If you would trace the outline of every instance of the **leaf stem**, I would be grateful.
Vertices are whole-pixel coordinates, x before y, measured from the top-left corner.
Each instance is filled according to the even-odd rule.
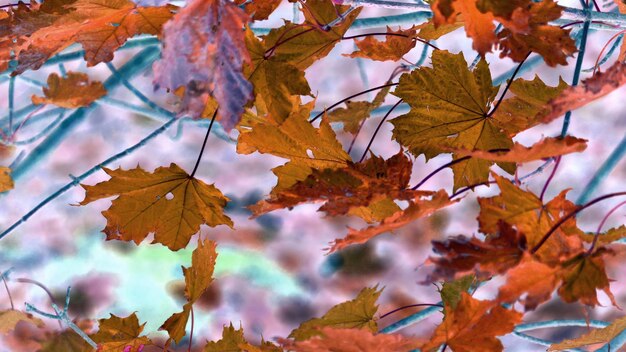
[[[207,143],[208,138],[215,120],[218,112],[218,109],[216,109],[212,117],[208,128],[198,157],[192,172],[189,177],[192,178],[194,177],[198,168],[203,154]]]
[[[15,310],[14,304],[11,293],[6,280],[5,275],[1,275],[10,303],[11,306],[11,310]]]
[[[330,110],[339,105],[351,99],[356,97],[370,92],[388,87],[396,86],[400,83],[388,83],[383,85],[371,88],[354,94],[337,102],[326,108],[319,113],[310,120],[309,121],[310,123],[314,122],[326,113],[326,111]]]
[[[572,211],[563,217],[553,225],[550,229],[541,239],[531,250],[530,253],[533,254],[537,252],[541,247],[550,237],[556,230],[568,220],[576,215],[583,210],[597,203],[610,198],[626,195],[626,191],[621,191],[623,192],[618,192],[607,194],[592,200],[583,205],[579,205]]]
[[[191,305],[190,312],[191,316],[191,320],[190,335],[188,347],[188,352],[191,352],[192,346],[193,336],[195,319],[194,318],[194,312],[193,305]]]
[[[555,175],[561,160],[561,156],[559,156],[555,158],[555,164],[552,171],[549,176],[544,185],[540,194],[540,199],[543,204],[544,195],[548,187]]]
[[[386,113],[377,126],[372,136],[359,161],[359,163],[363,161],[365,158],[373,142],[381,127],[386,120],[397,106],[398,106],[404,101],[401,99],[395,104],[394,104],[392,108]]]
[[[441,304],[437,304],[424,303],[420,304],[416,304],[406,305],[395,309],[384,314],[379,317],[379,319],[382,319],[392,314],[405,309],[416,307],[421,307],[425,306],[434,307],[444,308],[445,307]]]
[[[503,100],[511,85],[512,84],[515,77],[517,75],[525,61],[527,60],[531,53],[532,52],[528,52],[528,53],[525,57],[517,66],[515,70],[511,76],[507,81],[505,88],[500,97],[497,101],[496,103],[491,110],[486,116],[487,117],[491,117],[496,111]]]

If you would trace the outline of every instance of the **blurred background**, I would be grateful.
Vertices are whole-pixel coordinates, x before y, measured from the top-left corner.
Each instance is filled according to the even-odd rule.
[[[262,154],[238,155],[235,151],[236,130],[228,134],[217,128],[210,138],[196,177],[213,184],[231,199],[226,212],[236,222],[234,231],[225,226],[201,229],[199,236],[217,241],[219,254],[213,284],[196,305],[194,340],[199,348],[206,339],[218,339],[225,324],[242,325],[250,342],[287,335],[304,320],[323,314],[330,306],[354,297],[362,287],[377,285],[385,288],[380,300],[380,314],[408,304],[439,302],[436,286],[422,283],[429,269],[423,263],[431,253],[430,241],[444,239],[450,235],[477,235],[477,197],[498,194],[497,187],[480,187],[466,195],[463,201],[395,232],[328,256],[323,249],[333,240],[347,234],[347,226],[363,227],[366,223],[354,218],[325,218],[314,204],[274,212],[250,221],[246,207],[265,197],[277,181],[270,170],[286,160]],[[180,311],[184,301],[181,265],[189,266],[195,237],[188,249],[172,252],[160,245],[104,241],[105,218],[99,213],[109,207],[111,200],[104,200],[82,207],[73,206],[84,198],[82,187],[71,187],[0,241],[0,271],[12,270],[8,284],[17,309],[28,302],[45,311],[51,311],[48,295],[37,286],[15,282],[16,278],[31,278],[44,284],[61,304],[68,286],[72,286],[70,317],[78,319],[103,319],[111,313],[123,317],[135,311],[150,337],[163,342],[165,334],[156,330],[173,313]],[[161,116],[120,108],[124,103],[149,109],[123,86],[117,89],[66,136],[60,145],[16,180],[15,189],[0,196],[0,232],[6,229],[54,192],[95,165],[139,141],[167,121]],[[626,91],[623,87],[600,101],[573,112],[569,134],[590,140],[585,153],[565,155],[545,198],[549,199],[565,188],[571,188],[568,198],[574,201],[602,163],[626,135]],[[353,41],[343,41],[324,59],[314,64],[305,74],[316,96],[317,111],[354,93],[385,83],[399,63],[349,59],[341,55],[354,51]],[[194,165],[209,121],[180,120],[168,131],[151,140],[147,145],[108,166],[128,169],[139,165],[147,171],[174,162],[189,171]],[[14,143],[0,156],[0,165],[8,166],[27,155],[70,113],[61,114],[55,106],[47,106],[32,115],[33,119],[18,130]],[[91,79],[104,81],[112,72],[104,63],[88,69],[81,58],[24,73],[15,80],[15,112],[29,106],[31,94],[39,94],[48,74],[62,70],[88,73]],[[564,304],[557,298],[525,316],[525,322],[567,318],[613,319],[622,314],[601,294],[601,302],[606,306],[590,310],[578,304]],[[556,85],[560,77],[571,84],[575,57],[565,66],[550,68],[540,62],[519,75],[530,80],[537,74],[550,85]],[[152,88],[152,72],[149,68],[133,79],[131,84],[167,110],[176,111],[176,97]],[[36,351],[38,332],[20,324],[16,333],[0,341],[0,351]],[[462,28],[440,39],[436,45],[452,52],[463,52],[469,63],[476,57]],[[582,229],[594,232],[603,216],[623,199],[614,199],[599,204],[582,213],[578,220]],[[615,32],[590,32],[583,69],[592,68],[605,44]],[[398,152],[400,146],[391,139],[391,124],[385,123],[373,144],[371,151],[386,158]],[[515,140],[528,145],[545,137],[561,133],[561,118],[551,124],[538,126],[519,135]],[[626,289],[620,274],[624,268],[619,253],[607,265],[610,278],[620,279],[611,286],[619,305],[626,305]],[[622,161],[595,192],[594,196],[624,190],[626,166]],[[415,159],[411,185],[451,159],[443,155],[425,163],[423,156]],[[353,157],[359,158],[383,115],[377,113],[366,122],[352,150]],[[285,2],[269,20],[253,24],[256,28],[280,27],[284,19],[293,20],[293,4]],[[555,341],[580,334],[583,330],[569,328],[538,330],[531,335]],[[510,59],[500,59],[497,52],[486,56],[494,79],[516,66]],[[6,128],[9,102],[7,74],[0,77],[0,127]],[[401,332],[426,337],[442,319],[440,313]],[[510,335],[502,339],[510,351],[542,351],[546,349]],[[424,189],[452,189],[452,172],[446,169],[425,184]],[[523,186],[539,193],[551,170],[552,166],[525,181]],[[118,51],[111,65],[119,68],[142,49],[136,48]],[[398,14],[408,11],[366,7],[358,18]],[[412,307],[379,320],[380,328],[420,310]],[[478,290],[475,296],[482,299],[493,297],[500,282],[496,281]],[[626,209],[617,211],[605,224],[605,229],[623,224]],[[419,45],[404,58],[411,63],[418,62],[424,48]],[[91,185],[108,178],[101,170],[82,182]],[[518,174],[524,175],[538,168],[543,162],[522,165]],[[0,310],[11,307],[4,289],[0,293]],[[338,131],[338,138],[347,146],[353,137]],[[350,34],[380,31],[385,28],[353,29]],[[612,1],[600,2],[604,12],[613,10]],[[580,8],[579,1],[558,1],[564,5]],[[50,329],[59,329],[56,321],[46,320]],[[394,104],[398,99],[390,95],[385,105]],[[374,93],[353,100],[372,100]],[[613,56],[601,67],[608,67],[615,60]],[[400,107],[393,116],[409,111]],[[145,0],[144,5],[165,3]],[[590,77],[588,69],[580,77]]]

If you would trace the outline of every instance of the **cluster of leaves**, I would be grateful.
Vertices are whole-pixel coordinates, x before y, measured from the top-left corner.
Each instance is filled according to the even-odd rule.
[[[14,74],[38,68],[51,57],[75,43],[82,45],[88,66],[112,60],[114,52],[132,36],[149,33],[163,39],[162,59],[154,65],[154,86],[168,89],[181,99],[180,114],[217,119],[226,130],[238,129],[237,153],[265,153],[288,160],[272,170],[278,181],[267,198],[250,207],[254,216],[307,203],[322,203],[319,210],[329,216],[355,216],[369,224],[331,242],[329,252],[368,241],[459,202],[458,193],[483,184],[496,183],[500,194],[479,200],[478,230],[482,237],[457,236],[433,242],[434,256],[427,259],[433,270],[427,282],[446,282],[441,290],[444,318],[428,339],[378,333],[376,301],[383,290],[364,288],[355,299],[332,307],[324,316],[304,322],[285,339],[253,345],[245,340],[242,328],[225,327],[221,340],[206,343],[204,351],[382,351],[435,350],[444,344],[455,351],[499,351],[504,347],[496,337],[511,333],[527,311],[534,310],[557,292],[563,301],[599,306],[598,291],[603,291],[616,306],[605,267],[606,258],[615,255],[611,242],[626,236],[624,226],[594,236],[579,229],[574,216],[584,208],[566,200],[567,189],[547,202],[517,182],[492,172],[494,164],[513,176],[519,164],[585,151],[586,140],[570,136],[544,138],[529,147],[512,141],[516,135],[596,100],[626,83],[626,66],[622,57],[610,68],[570,88],[562,79],[557,86],[548,86],[540,79],[511,79],[504,89],[494,85],[485,55],[493,49],[521,64],[532,52],[540,55],[549,66],[564,65],[577,49],[567,30],[549,23],[560,18],[563,8],[552,1],[431,0],[432,20],[400,30],[387,29],[384,42],[369,36],[354,41],[358,49],[346,56],[383,61],[399,61],[420,42],[427,43],[463,27],[482,59],[470,68],[462,54],[436,49],[430,57],[431,65],[402,74],[397,84],[386,84],[372,102],[354,102],[322,114],[318,126],[311,117],[315,102],[302,99],[313,95],[304,73],[312,64],[328,55],[359,15],[360,9],[321,0],[301,1],[304,23],[286,22],[260,38],[250,29],[249,22],[268,18],[281,2],[276,0],[242,1],[192,0],[183,9],[173,6],[143,7],[126,0],[57,0],[19,5],[0,13],[0,69],[11,69]],[[116,197],[104,213],[106,239],[140,243],[153,233],[153,241],[175,251],[186,247],[202,225],[235,227],[223,210],[229,200],[218,190],[173,163],[148,172],[139,167],[130,170],[104,169],[111,179],[85,188],[84,205],[100,199]],[[398,153],[387,159],[371,153],[356,162],[339,142],[332,124],[341,123],[344,132],[356,136],[373,110],[381,106],[390,93],[410,106],[410,112],[391,120],[394,140],[400,145]],[[160,326],[169,336],[164,349],[184,339],[195,301],[209,288],[217,255],[215,242],[199,240],[189,268],[183,268],[186,304]],[[82,73],[70,72],[62,77],[52,73],[42,96],[32,96],[33,104],[52,104],[66,108],[85,107],[107,94],[105,87]],[[99,330],[88,335],[101,351],[139,351],[152,344],[134,314],[99,320]],[[427,160],[443,154],[452,155],[453,195],[444,190],[424,190],[409,186],[416,156],[424,155]],[[93,350],[86,340],[69,330],[42,343],[42,351]],[[562,349],[605,341],[617,335],[625,321],[619,319],[613,326],[552,347]],[[0,332],[6,333],[22,320],[41,326],[39,319],[13,309],[1,313]],[[505,280],[494,300],[479,301],[470,294],[498,274]],[[13,188],[9,167],[0,167],[0,192]],[[503,27],[496,32],[495,21]]]

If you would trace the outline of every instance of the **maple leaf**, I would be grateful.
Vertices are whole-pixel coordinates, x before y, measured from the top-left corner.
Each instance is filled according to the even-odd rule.
[[[505,284],[500,287],[497,299],[500,302],[511,303],[520,300],[524,306],[526,311],[533,310],[540,304],[550,299],[551,295],[560,283],[560,278],[558,275],[559,267],[552,267],[537,260],[532,258],[531,254],[526,254],[519,264],[507,272],[507,280]]]
[[[502,343],[495,337],[511,333],[515,325],[521,322],[523,314],[517,311],[505,309],[494,301],[483,301],[472,298],[467,292],[463,292],[455,309],[445,305],[444,310],[445,315],[442,323],[437,327],[428,343],[420,348],[424,351],[428,351],[445,343],[455,352],[502,351]]]
[[[304,71],[288,62],[279,61],[273,56],[267,56],[268,50],[271,50],[271,46],[265,41],[260,41],[248,27],[246,33],[245,42],[251,57],[251,65],[244,66],[244,73],[253,85],[254,91],[257,96],[257,100],[262,100],[266,106],[270,116],[269,117],[279,122],[284,120],[292,110],[293,106],[292,96],[297,95],[309,95],[311,90],[305,76]]]
[[[14,188],[14,184],[13,180],[11,176],[11,171],[10,167],[0,166],[0,193],[8,191]]]
[[[399,334],[375,334],[370,331],[362,329],[352,329],[324,327],[320,329],[321,335],[315,336],[304,341],[296,341],[282,340],[284,348],[290,351],[301,352],[376,352],[380,351],[403,352],[411,351],[420,346],[423,342],[419,340],[403,336]]]
[[[292,108],[291,97],[295,95],[310,95],[310,88],[304,76],[304,71],[316,61],[326,56],[341,39],[359,13],[361,9],[354,10],[333,27],[324,27],[337,19],[337,15],[346,11],[350,7],[344,6],[335,6],[331,0],[312,0],[303,8],[304,14],[304,24],[297,24],[287,21],[282,27],[272,29],[260,42],[250,31],[246,35],[246,44],[251,56],[252,64],[243,68],[244,72],[254,87],[254,94],[264,102],[270,113],[270,117],[276,121],[281,122],[288,116]]]
[[[452,280],[468,274],[475,274],[478,279],[485,279],[498,274],[502,274],[519,263],[526,250],[526,237],[514,229],[509,225],[500,221],[498,234],[488,237],[484,242],[474,237],[470,239],[462,235],[450,238],[445,241],[433,241],[433,250],[440,257],[430,257],[428,261],[436,265],[434,272],[429,277],[429,281],[442,280]]]
[[[343,130],[350,133],[355,134],[359,131],[360,127],[365,119],[369,118],[373,110],[381,106],[390,90],[391,86],[387,86],[379,91],[372,102],[364,101],[359,101],[355,102],[351,101],[346,101],[346,108],[341,108],[335,109],[328,113],[327,117],[330,122],[341,122],[343,125]]]
[[[17,63],[14,74],[21,73],[28,69],[37,69],[49,58],[75,42],[83,45],[88,66],[92,66],[100,62],[112,61],[113,52],[125,43],[127,39],[139,34],[160,34],[163,23],[170,19],[175,7],[170,5],[161,7],[141,7],[128,0],[101,1],[95,0],[67,0],[69,1],[51,2],[33,6],[29,9],[22,7],[10,12],[7,18],[0,20],[0,28],[5,28],[5,36],[0,43],[0,58],[10,57],[10,52],[14,53]],[[3,60],[0,70],[6,69],[7,61]]]
[[[312,0],[307,2],[307,6],[303,7],[304,17],[304,25],[296,24],[286,21],[283,26],[273,29],[264,38],[264,42],[267,48],[275,47],[271,54],[275,61],[287,62],[302,70],[308,68],[316,61],[326,56],[341,39],[361,11],[360,7],[347,14],[336,26],[326,27],[326,25],[336,20],[338,15],[348,10],[350,6],[342,6],[336,5],[330,0]],[[291,39],[286,40],[286,36]]]
[[[344,238],[334,240],[331,244],[328,252],[333,252],[344,248],[350,245],[364,243],[374,237],[383,233],[395,230],[408,224],[419,218],[428,216],[440,209],[456,202],[450,200],[448,194],[443,190],[435,192],[421,192],[416,195],[414,199],[409,200],[409,204],[407,208],[396,212],[382,220],[379,224],[358,230],[350,227],[348,233]]]
[[[434,40],[438,39],[442,36],[454,31],[459,28],[464,26],[464,23],[457,17],[455,23],[450,23],[435,25],[434,21],[432,18],[416,27],[419,29],[417,36],[425,40]]]
[[[67,351],[78,352],[92,352],[94,351],[93,347],[89,344],[79,335],[71,329],[67,329],[62,332],[55,334],[52,338],[42,343],[42,348],[37,352],[63,352]]]
[[[0,311],[0,334],[5,334],[10,331],[14,330],[15,326],[21,321],[27,322],[41,328],[45,326],[44,322],[40,319],[34,317],[30,314],[17,310],[12,309],[8,310]]]
[[[214,97],[220,107],[220,121],[225,130],[230,131],[239,121],[244,110],[244,105],[253,98],[252,85],[247,81],[242,72],[242,66],[250,61],[250,55],[245,45],[243,28],[249,17],[235,4],[226,0],[194,0],[176,14],[171,21],[164,25],[164,33],[162,59],[155,64],[155,84],[174,90],[185,86],[184,96],[180,113],[188,113],[198,118],[202,113],[210,96]]]
[[[268,341],[262,341],[259,347],[249,343],[245,340],[243,328],[240,327],[238,330],[235,330],[231,322],[229,327],[224,326],[221,339],[217,341],[209,341],[205,346],[203,352],[210,352],[235,351],[258,352],[281,352],[284,351],[274,344]]]
[[[249,154],[255,151],[266,153],[290,160],[287,164],[271,169],[278,178],[278,184],[272,189],[272,194],[288,188],[300,181],[304,180],[311,174],[313,169],[334,169],[346,167],[351,159],[337,140],[334,132],[326,119],[322,119],[319,128],[315,128],[308,121],[314,102],[303,105],[298,105],[282,123],[267,119],[259,119],[251,122],[249,126],[239,126],[240,135],[237,146],[237,152],[243,154]]]
[[[384,42],[378,40],[373,36],[368,36],[364,39],[360,40],[355,39],[355,45],[359,50],[349,54],[343,55],[353,58],[366,58],[378,61],[399,61],[406,54],[415,47],[416,42],[415,38],[418,28],[414,26],[405,30],[400,29],[396,31],[387,26],[387,34]]]
[[[576,86],[569,87],[548,102],[548,109],[539,112],[537,117],[544,123],[548,123],[554,120],[569,111],[577,109],[586,105],[614,91],[626,83],[626,63],[618,61],[611,66],[606,72],[598,72],[591,77],[582,81],[582,83]]]
[[[372,333],[376,333],[378,329],[374,316],[378,308],[376,302],[382,291],[375,287],[363,288],[355,299],[338,304],[334,306],[325,314],[320,318],[314,318],[304,322],[296,329],[291,332],[289,336],[297,341],[307,340],[322,333],[319,329],[324,327],[341,328],[357,328],[367,330]]]
[[[566,29],[556,26],[547,24],[560,18],[563,8],[552,0],[546,0],[539,2],[533,2],[527,5],[528,27],[528,31],[519,31],[507,27],[498,33],[498,45],[501,50],[500,57],[509,57],[517,62],[523,62],[530,52],[535,52],[542,56],[548,66],[567,65],[567,57],[573,55],[577,50],[576,44],[570,36],[570,29]]]
[[[108,93],[102,83],[97,81],[90,81],[88,75],[84,73],[74,72],[68,72],[66,77],[61,77],[55,73],[49,75],[47,81],[48,86],[43,88],[44,97],[34,95],[31,97],[33,104],[53,104],[65,108],[70,109],[87,106]]]
[[[513,145],[511,137],[522,130],[532,127],[536,122],[526,119],[526,126],[521,126],[520,120],[536,115],[542,100],[539,93],[561,91],[562,87],[548,88],[537,78],[531,82],[516,80],[511,87],[511,91],[519,90],[523,94],[503,101],[504,112],[498,113],[500,107],[492,113],[490,108],[498,91],[498,87],[493,87],[487,62],[481,60],[473,71],[469,70],[462,53],[454,54],[441,50],[432,53],[432,68],[423,67],[401,76],[398,87],[393,94],[401,98],[412,107],[409,113],[391,120],[394,126],[393,138],[406,147],[416,156],[423,154],[429,159],[443,153],[448,153],[450,149],[489,150],[511,149]],[[487,182],[491,161],[471,158],[455,163],[452,167],[454,174],[454,190],[467,186]],[[498,164],[510,173],[515,170],[515,164],[502,163]],[[505,112],[516,111],[515,119]],[[453,154],[453,160],[459,159],[458,155]]]
[[[186,335],[185,330],[192,307],[195,302],[207,289],[213,280],[213,274],[217,255],[215,242],[208,240],[203,241],[199,238],[197,247],[192,253],[192,266],[187,268],[182,267],[183,273],[185,277],[185,295],[188,302],[184,304],[182,312],[176,313],[169,317],[161,326],[159,330],[166,330],[171,338],[177,343]]]
[[[492,152],[481,150],[470,151],[464,150],[455,150],[454,152],[460,156],[469,156],[476,158],[499,162],[509,162],[522,163],[554,157],[577,152],[581,152],[585,150],[587,146],[587,140],[576,138],[571,136],[567,136],[563,138],[557,138],[551,137],[545,138],[529,147],[526,147],[518,143],[514,143],[513,147],[508,151],[496,152]]]
[[[98,352],[112,352],[140,349],[141,346],[152,345],[151,340],[145,336],[138,336],[142,333],[145,323],[140,325],[137,316],[133,313],[127,317],[123,318],[111,314],[109,318],[99,320],[99,329],[97,333],[90,335],[91,339],[98,344]]]
[[[544,205],[542,200],[533,193],[521,189],[505,178],[494,174],[496,182],[500,189],[500,195],[488,198],[477,198],[480,206],[480,212],[478,218],[480,231],[485,234],[495,234],[499,231],[498,223],[503,220],[525,235],[528,243],[528,248],[533,248],[550,229],[554,223],[560,219],[563,215],[572,211],[576,206],[565,198],[568,190],[562,192]],[[543,261],[549,264],[555,264],[576,255],[582,251],[582,240],[577,236],[567,235],[577,229],[575,219],[570,219],[549,238],[536,254]]]
[[[193,235],[198,232],[202,223],[213,227],[222,224],[234,227],[231,219],[222,212],[228,200],[218,189],[190,176],[173,162],[169,167],[159,167],[153,173],[149,173],[140,168],[128,170],[102,168],[112,178],[94,186],[82,185],[86,192],[85,198],[79,205],[84,205],[99,199],[119,196],[112,201],[111,207],[103,213],[108,223],[103,231],[107,236],[107,240],[115,239],[134,242],[139,245],[151,231],[155,234],[153,243],[160,243],[175,251],[185,247]]]
[[[563,8],[551,0],[535,3],[529,0],[500,1],[488,0],[436,0],[431,3],[435,25],[451,24],[456,22],[460,14],[463,18],[467,35],[473,39],[473,48],[483,56],[495,46],[502,48],[501,57],[508,56],[518,62],[523,61],[530,52],[536,52],[542,56],[548,65],[566,64],[566,58],[576,52],[576,46],[573,40],[569,35],[569,30],[547,24],[551,21],[560,18]],[[496,35],[494,21],[500,22],[504,28]]]
[[[354,164],[350,162],[347,167],[336,169],[313,169],[311,174],[303,181],[299,181],[289,188],[274,193],[269,199],[261,201],[250,207],[255,217],[280,208],[289,208],[302,203],[311,202],[326,202],[318,209],[331,216],[344,215],[350,213],[352,209],[360,207],[368,207],[371,203],[385,199],[412,199],[418,192],[406,189],[411,176],[412,162],[401,151],[387,160],[374,156],[363,163]]]
[[[592,330],[576,338],[571,339],[567,339],[558,343],[554,343],[549,347],[548,351],[553,351],[568,350],[595,344],[605,344],[610,342],[614,338],[626,330],[626,317],[622,317],[614,320],[609,326],[602,328]]]
[[[243,6],[244,11],[255,21],[265,20],[275,11],[277,7],[281,4],[282,0],[258,0],[254,1],[240,0],[236,0],[235,3],[240,6]]]
[[[518,266],[508,271],[508,277],[506,282],[500,289],[497,301],[511,303],[519,299],[524,305],[527,310],[533,310],[540,304],[549,299],[553,291],[558,287],[558,295],[567,303],[579,302],[592,306],[600,305],[597,299],[597,290],[602,290],[610,298],[613,305],[618,306],[610,289],[610,283],[605,270],[603,256],[612,253],[605,248],[600,248],[591,255],[582,252],[576,256],[557,265],[549,265],[529,256],[525,256]]]
[[[566,302],[570,303],[579,301],[584,304],[592,306],[600,305],[597,299],[597,290],[602,290],[610,299],[613,305],[618,306],[610,289],[610,280],[607,276],[605,268],[603,256],[613,252],[601,246],[591,255],[581,254],[574,258],[564,263],[560,275],[564,281],[558,290],[560,297]]]

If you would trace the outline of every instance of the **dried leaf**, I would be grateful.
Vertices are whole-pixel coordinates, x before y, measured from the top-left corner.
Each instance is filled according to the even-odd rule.
[[[225,130],[230,131],[239,121],[244,110],[244,105],[253,98],[252,86],[246,79],[242,72],[242,65],[250,63],[250,55],[245,45],[243,28],[249,17],[235,4],[226,0],[194,0],[176,14],[173,19],[164,26],[164,33],[162,59],[155,64],[155,84],[174,90],[185,86],[181,113],[188,113],[198,118],[204,110],[210,96],[214,97],[220,107],[220,121]]]
[[[493,275],[502,274],[519,263],[526,250],[526,237],[501,220],[498,233],[482,241],[474,237],[470,239],[462,235],[450,238],[445,241],[433,241],[433,251],[440,257],[430,257],[428,261],[436,265],[434,272],[429,277],[429,281],[457,279],[468,274],[475,274],[478,279],[487,279]]]
[[[213,274],[217,255],[215,242],[208,240],[204,240],[199,239],[197,248],[192,253],[192,266],[187,268],[182,267],[183,273],[185,277],[185,295],[187,299],[187,303],[183,306],[183,311],[172,315],[163,324],[159,329],[168,331],[170,338],[179,343],[186,334],[186,327],[192,307],[196,300],[206,291],[213,280]]]
[[[449,200],[449,195],[443,190],[436,192],[421,192],[412,200],[410,200],[407,208],[399,211],[388,217],[382,220],[380,224],[358,230],[350,227],[347,236],[341,239],[336,239],[331,245],[329,252],[340,250],[350,245],[364,243],[374,237],[383,233],[392,231],[404,226],[419,218],[428,216],[440,209],[456,202]]]
[[[341,328],[357,328],[367,330],[372,333],[376,333],[378,329],[374,316],[378,308],[376,302],[382,291],[376,287],[364,288],[355,299],[341,303],[332,307],[329,311],[320,318],[314,318],[304,322],[296,329],[291,332],[289,336],[297,341],[307,340],[313,337],[323,335],[319,329],[324,327]]]
[[[626,238],[626,225],[622,225],[616,228],[612,228],[607,231],[603,233],[600,233],[596,236],[598,237],[596,245],[601,246],[610,244],[621,239]],[[593,242],[596,235],[595,233],[581,233],[579,236],[585,241],[590,243]]]
[[[68,72],[66,77],[61,77],[55,73],[49,75],[47,81],[48,86],[43,88],[44,97],[33,95],[32,100],[33,104],[53,104],[65,108],[70,109],[87,106],[108,93],[102,83],[97,81],[90,81],[87,74],[76,72]]]
[[[469,156],[476,158],[499,162],[509,162],[522,163],[554,157],[577,152],[581,152],[585,150],[587,146],[587,140],[567,136],[564,138],[557,138],[549,137],[542,140],[529,147],[526,147],[518,143],[514,143],[513,147],[509,151],[497,152],[492,152],[481,150],[470,151],[466,150],[455,150],[454,152],[460,156]]]
[[[610,325],[604,328],[594,329],[576,338],[565,340],[559,343],[552,344],[547,351],[553,351],[568,350],[595,344],[605,344],[610,342],[614,338],[626,330],[626,317],[622,317],[614,320]]]
[[[533,259],[530,255],[526,255],[518,265],[507,272],[508,277],[506,283],[500,287],[497,300],[500,302],[511,303],[520,300],[524,306],[526,311],[533,310],[540,304],[548,300],[561,281],[558,275],[559,268],[550,266]]]
[[[491,76],[486,62],[482,59],[473,71],[469,70],[462,53],[455,55],[439,49],[432,54],[433,68],[423,67],[402,76],[394,94],[406,101],[411,107],[410,112],[390,121],[394,124],[393,138],[406,147],[416,156],[423,154],[429,159],[452,149],[483,150],[507,150],[513,147],[511,137],[522,130],[533,126],[533,121],[528,121],[526,126],[520,126],[519,121],[529,116],[523,113],[530,113],[534,116],[541,101],[534,93],[563,89],[559,87],[549,89],[540,81],[535,80],[532,85],[521,83],[516,84],[525,95],[505,100],[501,105],[522,114],[516,114],[515,120],[519,123],[512,124],[510,115],[505,113],[491,112],[491,107],[499,88],[492,86]],[[455,163],[452,167],[454,174],[454,189],[486,182],[488,178],[491,161],[472,158]],[[515,165],[507,162],[498,164],[509,172],[515,171]],[[454,154],[452,159],[456,160],[460,157]]]
[[[127,350],[131,351],[139,349],[144,346],[153,344],[147,336],[140,336],[146,323],[140,325],[137,316],[133,313],[127,317],[121,318],[112,314],[108,319],[99,319],[99,328],[98,332],[90,336],[98,345],[98,352],[116,352],[129,349]]]
[[[331,123],[335,122],[339,122],[343,123],[343,131],[355,134],[359,131],[360,127],[365,119],[369,118],[372,112],[383,104],[387,95],[389,92],[391,87],[385,87],[379,91],[372,102],[360,101],[355,102],[351,101],[346,101],[346,108],[339,108],[333,110],[327,114],[328,119]]]
[[[152,231],[155,235],[153,243],[160,243],[175,251],[185,247],[193,235],[199,231],[201,223],[214,227],[223,224],[233,227],[231,219],[222,212],[228,199],[216,188],[188,175],[184,170],[172,163],[169,167],[159,167],[151,174],[138,167],[130,170],[103,169],[112,178],[94,186],[82,185],[86,192],[85,198],[79,205],[85,205],[95,200],[117,196],[112,202],[111,208],[103,212],[108,224],[103,231],[107,236],[107,240],[115,239],[134,242],[138,244]]]
[[[379,41],[373,36],[368,36],[364,39],[360,40],[355,39],[355,45],[359,50],[347,55],[343,55],[353,58],[366,58],[378,61],[398,61],[412,49],[415,47],[416,42],[415,38],[417,30],[415,26],[405,30],[400,29],[396,31],[387,26],[387,31],[388,35],[385,36],[385,41]]]
[[[565,263],[560,274],[563,280],[562,284],[558,291],[559,295],[567,303],[580,302],[587,305],[595,306],[600,304],[597,298],[597,290],[602,290],[610,299],[614,306],[618,306],[610,289],[610,280],[607,276],[603,257],[608,254],[612,254],[612,252],[603,248],[598,248],[592,255],[588,256],[582,254]]]
[[[271,342],[266,341],[262,341],[259,346],[253,345],[247,342],[244,337],[244,331],[241,327],[237,330],[235,330],[231,322],[229,327],[224,326],[221,339],[217,341],[209,341],[205,346],[203,351],[208,352],[243,351],[250,352],[281,352],[284,351]]]
[[[541,119],[543,123],[549,123],[569,111],[580,108],[596,100],[601,98],[619,88],[626,83],[626,64],[618,61],[605,72],[598,72],[590,78],[583,80],[580,85],[567,88],[561,94],[549,101],[548,105],[548,109],[540,112],[537,117]]]
[[[445,315],[443,321],[436,329],[428,343],[420,349],[426,352],[445,343],[455,352],[503,351],[502,343],[495,337],[511,333],[515,325],[521,322],[523,314],[513,310],[505,309],[494,301],[481,301],[473,298],[466,292],[462,292],[460,301],[454,309],[448,306],[444,307]]]
[[[17,62],[15,73],[21,73],[28,69],[37,69],[49,58],[74,43],[79,43],[83,45],[88,66],[112,60],[114,51],[124,44],[128,38],[141,34],[160,34],[163,24],[171,18],[176,7],[169,5],[161,7],[141,7],[128,0],[116,0],[103,2],[97,0],[50,1],[41,5],[23,6],[9,12],[9,17],[0,20],[0,34],[4,35],[0,43],[0,70],[6,69],[10,52],[14,52]]]
[[[288,208],[307,202],[325,202],[318,210],[322,211],[331,216],[345,215],[359,207],[367,207],[372,203],[386,198],[391,200],[398,199],[412,199],[418,192],[406,189],[411,176],[412,162],[401,151],[387,160],[374,156],[362,163],[355,164],[350,162],[347,167],[336,169],[313,169],[311,174],[303,181],[299,181],[289,188],[273,193],[269,199],[261,201],[250,207],[255,217],[277,209]]]
[[[314,102],[305,105],[297,106],[283,122],[277,122],[270,120],[259,120],[252,122],[250,126],[239,126],[240,135],[238,141],[237,152],[243,154],[249,154],[255,151],[262,153],[267,153],[290,160],[287,164],[274,168],[273,172],[278,176],[278,184],[274,187],[272,194],[291,187],[299,181],[303,181],[311,174],[313,169],[334,169],[346,167],[351,159],[337,140],[335,134],[326,119],[323,118],[319,128],[315,128],[308,121]]]
[[[370,331],[362,329],[346,329],[325,327],[321,329],[321,335],[315,336],[304,341],[293,341],[283,340],[283,347],[290,351],[301,352],[377,352],[381,351],[398,352],[406,352],[411,351],[420,346],[423,342],[416,339],[406,337],[399,334],[375,334]]]

